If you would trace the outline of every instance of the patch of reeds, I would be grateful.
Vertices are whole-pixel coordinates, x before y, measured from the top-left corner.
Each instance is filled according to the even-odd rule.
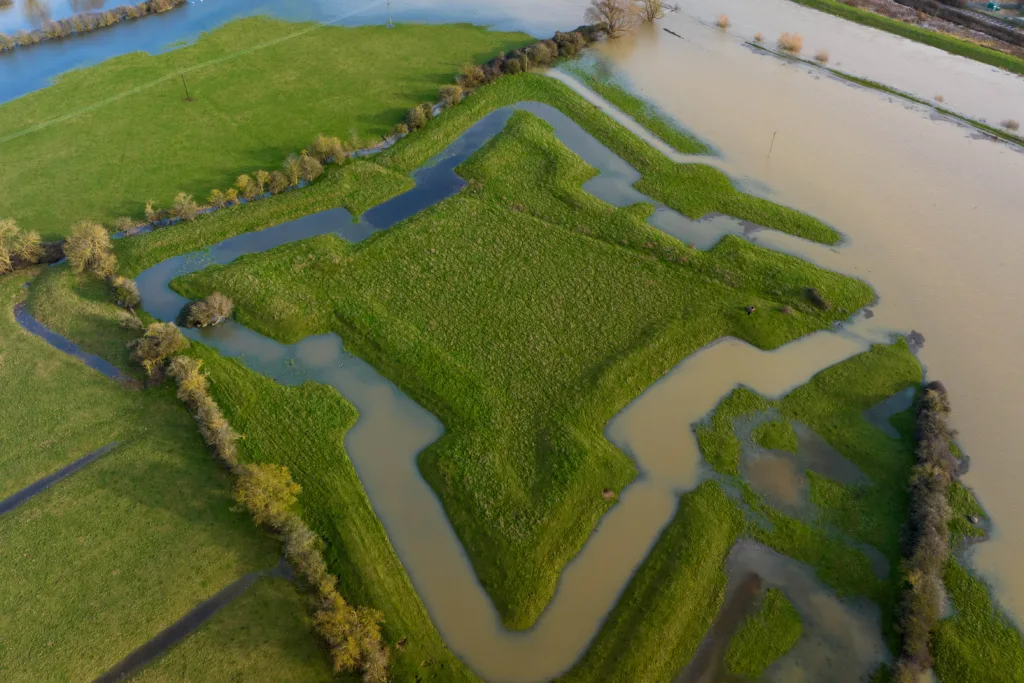
[[[759,32],[755,33],[755,34],[753,39],[756,44],[762,44],[764,41],[764,37],[762,33]]]
[[[803,45],[803,37],[798,34],[794,33],[783,32],[778,39],[778,47],[785,52],[796,54],[801,52]]]
[[[830,58],[830,54],[827,50],[821,49],[815,53],[814,59],[819,63],[824,64],[828,63]]]
[[[716,25],[721,29],[726,30],[730,25],[730,21],[727,15],[723,14],[717,17],[716,21]]]
[[[936,94],[934,98],[936,102],[942,103],[946,100],[945,99],[943,95],[939,94]]]

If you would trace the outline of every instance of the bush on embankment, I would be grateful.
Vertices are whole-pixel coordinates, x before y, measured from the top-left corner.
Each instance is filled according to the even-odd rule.
[[[934,663],[931,647],[932,635],[941,616],[941,604],[943,592],[942,575],[950,550],[948,491],[956,473],[956,458],[949,448],[955,435],[947,423],[950,407],[946,390],[940,382],[931,382],[926,387],[917,407],[916,430],[916,462],[912,470],[909,486],[910,502],[902,571],[903,587],[896,620],[896,628],[902,639],[901,651],[895,666],[893,680],[897,683],[912,683]]]
[[[134,5],[123,5],[105,11],[85,12],[54,21],[46,20],[41,27],[30,31],[21,31],[14,35],[0,34],[0,53],[12,51],[18,47],[24,47],[51,40],[58,40],[75,35],[79,35],[118,24],[123,21],[134,20],[148,15],[162,13],[186,4],[188,0],[147,0]],[[4,3],[0,0],[0,7]]]
[[[39,262],[43,255],[43,250],[38,233],[31,231],[23,232],[12,218],[0,219],[0,275],[10,272],[17,267],[33,265]]]
[[[310,606],[315,631],[326,642],[335,671],[360,671],[365,682],[384,683],[388,678],[389,652],[382,640],[381,627],[383,616],[377,609],[350,606],[337,590],[337,579],[329,573],[323,554],[323,543],[294,510],[301,488],[292,478],[287,467],[273,464],[239,464],[235,443],[238,438],[209,393],[207,379],[201,368],[201,361],[185,356],[177,356],[170,362],[169,371],[178,383],[178,396],[191,410],[202,435],[216,457],[233,474],[235,500],[250,513],[257,524],[271,530],[282,542],[286,559],[313,595]]]

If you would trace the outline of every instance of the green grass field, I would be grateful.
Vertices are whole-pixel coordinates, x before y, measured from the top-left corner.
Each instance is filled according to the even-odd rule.
[[[109,223],[122,214],[141,218],[145,201],[152,199],[166,208],[178,191],[186,191],[204,202],[211,189],[229,187],[240,173],[277,169],[287,155],[307,146],[318,132],[373,144],[402,120],[407,109],[424,101],[436,101],[439,87],[452,81],[464,62],[480,63],[499,53],[533,41],[526,34],[493,32],[466,24],[377,26],[346,28],[291,23],[259,16],[233,21],[199,38],[193,45],[156,55],[133,53],[64,75],[53,85],[0,106],[0,206],[24,228],[39,231],[45,239],[66,235],[74,222],[86,219]],[[185,102],[179,71],[184,71],[192,101]]]
[[[695,164],[674,164],[558,81],[531,73],[504,78],[476,92],[457,107],[448,110],[421,129],[370,160],[351,160],[339,166],[332,166],[312,187],[207,215],[195,220],[117,242],[115,246],[122,273],[131,277],[168,257],[204,248],[236,234],[270,227],[318,211],[343,206],[356,215],[410,187],[408,175],[443,150],[483,116],[501,107],[523,101],[539,101],[559,109],[644,174],[639,190],[696,220],[711,212],[725,213],[781,231],[828,244],[839,242],[840,234],[808,214],[736,191],[727,176],[712,167]],[[658,243],[679,248],[679,242],[657,232]]]
[[[890,18],[867,10],[847,5],[837,0],[792,0],[799,4],[861,24],[884,31],[943,50],[949,53],[965,57],[1018,74],[1024,74],[1024,59],[1020,58],[949,35]]]
[[[12,316],[12,305],[26,296],[20,285],[30,274],[0,278],[0,385],[17,389],[0,413],[0,498],[111,441],[121,442],[117,449],[0,518],[0,563],[4,568],[0,594],[0,680],[16,682],[92,680],[199,603],[246,572],[275,565],[280,550],[243,515],[233,510],[226,475],[210,460],[187,412],[169,390],[129,391],[18,328]],[[302,647],[316,649],[315,640]]]
[[[312,632],[304,597],[299,594],[295,586],[284,579],[268,577],[260,580],[170,652],[131,679],[137,683],[221,683],[225,681],[273,681],[277,683],[328,683],[336,680],[327,659],[319,648]]]
[[[708,254],[689,249],[646,225],[644,206],[615,210],[579,189],[595,172],[558,142],[547,123],[520,111],[506,130],[459,168],[473,188],[358,246],[325,235],[183,278],[178,284],[189,297],[219,290],[233,297],[242,323],[287,342],[331,330],[442,419],[449,432],[421,457],[421,470],[440,495],[481,579],[510,628],[528,628],[551,598],[561,568],[576,554],[609,504],[598,493],[605,487],[620,489],[634,476],[633,466],[602,437],[602,424],[680,359],[719,336],[733,334],[768,349],[822,327],[871,301],[872,291],[861,282],[822,271],[806,263],[729,237]],[[835,311],[819,312],[801,298],[807,286],[818,286],[839,304]],[[748,317],[743,308],[753,302],[766,314]],[[778,312],[785,304],[801,311],[791,316]]]
[[[796,643],[802,635],[802,626],[799,615],[791,603],[779,589],[767,589],[764,594],[760,604],[755,611],[746,618],[732,638],[725,656],[726,667],[731,673],[743,676],[747,680],[759,680],[770,664],[787,653]]]

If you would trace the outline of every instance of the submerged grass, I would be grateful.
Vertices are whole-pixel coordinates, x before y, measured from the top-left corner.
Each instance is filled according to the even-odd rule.
[[[759,680],[770,664],[784,655],[793,647],[802,635],[802,624],[798,613],[782,591],[769,588],[764,594],[755,612],[749,615],[732,638],[725,655],[725,665],[730,673],[742,676],[749,680]]]
[[[212,189],[230,187],[240,173],[278,169],[286,155],[308,146],[314,135],[324,133],[373,144],[400,122],[408,108],[436,98],[440,86],[451,82],[463,62],[477,63],[533,40],[523,33],[499,33],[468,24],[341,27],[287,22],[263,16],[235,20],[202,36],[192,45],[153,55],[139,51],[63,75],[55,84],[0,106],[0,205],[26,229],[38,230],[46,239],[67,235],[73,222],[88,219],[110,224],[120,215],[141,217],[147,199],[167,208],[179,190],[204,199]],[[191,101],[185,102],[177,74],[186,69]],[[64,116],[64,120],[11,139],[5,137]],[[116,102],[94,107],[115,96]]]
[[[634,477],[634,468],[601,434],[606,421],[683,357],[722,335],[733,335],[770,349],[839,319],[872,300],[871,289],[862,283],[728,236],[709,253],[689,249],[645,224],[648,207],[613,208],[582,191],[581,184],[595,173],[556,139],[549,125],[525,112],[516,112],[506,129],[460,167],[470,189],[357,246],[327,235],[248,257],[174,281],[191,298],[218,289],[234,299],[239,321],[286,343],[329,330],[340,333],[349,349],[365,358],[445,422],[447,435],[420,456],[421,471],[440,496],[478,574],[510,628],[527,628],[551,599],[560,570],[577,553],[610,503],[600,494],[605,487],[618,491]],[[821,288],[837,306],[829,312],[802,303],[807,286]],[[748,317],[743,308],[752,302],[769,314]],[[782,304],[801,309],[797,315],[775,313]]]
[[[633,118],[661,140],[682,154],[706,154],[710,152],[708,146],[670,121],[665,116],[655,105],[638,97],[611,79],[601,77],[577,62],[570,62],[564,69],[616,107]]]

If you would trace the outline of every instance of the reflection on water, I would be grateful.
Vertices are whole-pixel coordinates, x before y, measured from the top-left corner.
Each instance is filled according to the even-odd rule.
[[[262,15],[297,21],[315,21],[348,26],[385,24],[389,18],[386,0],[292,0],[288,3],[269,0],[191,0],[187,6],[137,21],[126,22],[85,36],[43,43],[0,56],[0,104],[47,85],[52,79],[68,70],[96,64],[112,57],[136,51],[159,53],[183,42],[191,42],[201,34],[239,17]],[[556,3],[539,0],[509,0],[500,3],[471,0],[395,0],[390,4],[394,21],[435,23],[468,22],[510,31],[523,31],[538,37],[548,37],[555,31],[575,27],[580,23],[587,0],[560,0]],[[13,10],[0,13],[0,32],[12,34],[22,29],[31,29],[38,23],[27,19],[23,12]],[[79,0],[55,0],[50,6],[53,19],[59,19],[77,13],[71,3]],[[123,4],[124,0],[80,0],[85,3],[102,2],[104,7]],[[19,9],[27,1],[42,2],[46,0],[15,0]]]
[[[669,16],[664,24],[684,37],[680,39],[661,31],[643,32],[600,47],[601,54],[637,89],[722,153],[724,169],[748,186],[771,187],[773,200],[805,210],[839,229],[848,239],[842,250],[829,250],[798,243],[770,230],[748,237],[756,243],[808,256],[824,267],[865,278],[881,296],[872,318],[859,320],[855,327],[866,338],[876,338],[885,330],[920,330],[929,341],[919,353],[930,377],[942,379],[953,396],[955,424],[965,451],[975,457],[965,483],[973,487],[997,524],[992,540],[975,548],[974,563],[996,585],[997,595],[1019,620],[1024,614],[1024,575],[1014,569],[1024,561],[1024,527],[1014,524],[1024,512],[1017,490],[1024,464],[1013,445],[1021,442],[1018,409],[1024,402],[1024,384],[1018,350],[1024,347],[1024,318],[1016,301],[1020,286],[1019,264],[1024,254],[1024,234],[1018,229],[1024,206],[1019,180],[1024,177],[1024,156],[1004,145],[972,139],[964,128],[932,119],[921,108],[894,103],[880,93],[809,76],[806,70],[756,55],[733,39],[683,16]],[[782,0],[735,1],[729,18],[735,25],[778,9],[780,13],[796,11]],[[991,101],[1013,101],[1024,96],[1024,81],[1013,80],[1004,87],[985,89]],[[895,71],[904,69],[900,49],[910,56],[923,48],[902,41],[882,50]],[[825,29],[834,19],[810,12]],[[958,70],[949,71],[950,82],[959,82]],[[767,158],[770,141],[777,132],[773,154]],[[932,63],[928,74],[944,74]],[[872,38],[870,47],[888,42]],[[844,24],[837,33],[855,29]],[[766,33],[772,24],[757,27]],[[785,375],[785,366],[772,363]]]

